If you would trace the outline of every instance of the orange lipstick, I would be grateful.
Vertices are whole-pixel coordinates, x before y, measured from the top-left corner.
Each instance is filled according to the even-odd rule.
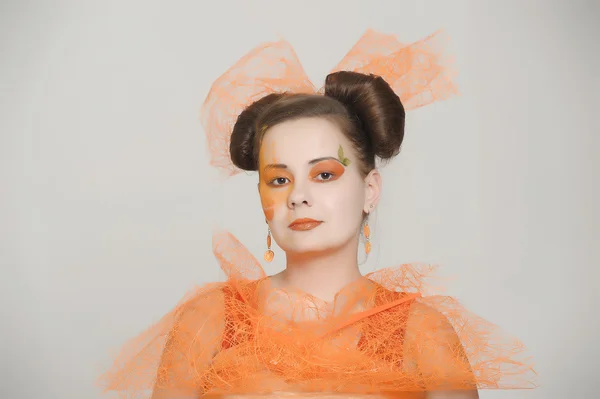
[[[297,219],[292,222],[288,227],[293,230],[298,231],[306,231],[311,230],[320,225],[323,222],[308,218],[300,218],[302,219]]]

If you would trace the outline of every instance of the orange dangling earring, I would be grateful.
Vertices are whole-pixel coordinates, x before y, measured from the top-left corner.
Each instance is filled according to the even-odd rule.
[[[272,242],[270,229],[269,227],[268,232],[267,238],[266,240],[268,249],[267,250],[264,255],[264,257],[265,261],[270,262],[272,261],[274,257],[274,253],[271,249],[271,246]]]
[[[365,223],[363,227],[363,234],[365,238],[366,242],[365,243],[365,253],[368,255],[371,251],[370,232],[370,228],[368,222],[368,215],[366,221],[365,219]]]

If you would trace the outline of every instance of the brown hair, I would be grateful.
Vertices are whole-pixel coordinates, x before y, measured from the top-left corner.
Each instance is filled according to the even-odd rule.
[[[283,93],[267,95],[248,106],[239,116],[234,126],[231,138],[230,153],[233,162],[239,169],[254,171],[258,169],[258,154],[263,137],[267,129],[288,120],[309,117],[324,117],[335,123],[352,143],[360,162],[360,169],[364,176],[375,168],[375,159],[388,160],[399,153],[404,134],[405,110],[399,98],[388,84],[381,77],[353,72],[342,71],[333,73],[327,76],[324,89],[324,95]]]

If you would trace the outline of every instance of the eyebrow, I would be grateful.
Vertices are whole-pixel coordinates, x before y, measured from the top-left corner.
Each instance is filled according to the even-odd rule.
[[[310,165],[312,165],[319,162],[326,160],[334,160],[338,162],[338,163],[342,163],[337,158],[328,156],[329,157],[323,157],[314,159],[310,161],[309,162]]]
[[[314,159],[309,161],[308,164],[312,165],[322,161],[328,160],[332,160],[336,161],[341,164],[341,163],[338,158],[327,156],[329,157],[322,157]],[[264,167],[263,170],[272,169],[287,169],[287,165],[285,164],[278,163],[274,164],[269,164]]]

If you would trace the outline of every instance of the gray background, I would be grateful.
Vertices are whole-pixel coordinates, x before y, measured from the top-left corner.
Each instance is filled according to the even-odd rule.
[[[109,352],[167,312],[191,286],[222,277],[210,250],[213,228],[229,229],[260,259],[264,250],[265,227],[256,190],[256,176],[240,175],[226,181],[209,166],[198,110],[212,82],[242,55],[261,42],[285,38],[293,44],[309,76],[318,84],[368,27],[398,35],[403,42],[418,40],[443,27],[451,39],[446,51],[454,56],[461,96],[410,112],[403,154],[383,170],[384,194],[373,225],[374,252],[362,267],[365,272],[411,260],[440,263],[442,276],[452,276],[447,291],[473,310],[521,338],[536,359],[540,388],[532,391],[482,392],[481,398],[597,398],[598,327],[599,199],[598,46],[598,1],[360,1],[336,1],[168,2],[146,1],[3,1],[0,7],[1,74],[0,141],[0,243],[2,318],[0,337],[0,393],[2,398],[99,398],[93,379],[109,364]],[[282,252],[275,248],[276,260],[267,270],[272,273],[282,266]]]

